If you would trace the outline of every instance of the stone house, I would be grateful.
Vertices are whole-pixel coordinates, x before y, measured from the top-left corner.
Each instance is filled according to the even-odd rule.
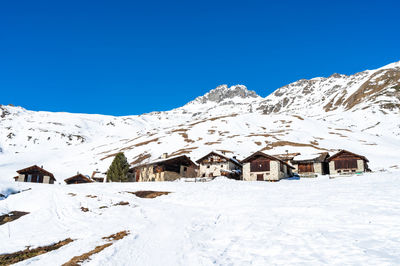
[[[290,163],[295,169],[293,171],[304,177],[315,177],[319,174],[324,175],[329,174],[329,167],[328,163],[329,153],[327,152],[317,154],[303,155],[299,154],[292,159]]]
[[[53,184],[56,180],[53,174],[40,167],[36,165],[35,165],[16,171],[19,175],[15,177],[15,181],[20,182],[27,182],[38,183]]]
[[[329,166],[329,171],[331,175],[344,174],[352,174],[365,172],[370,170],[368,167],[368,159],[364,156],[353,153],[346,150],[340,150],[340,151],[328,158]]]
[[[142,182],[157,181],[173,181],[179,178],[184,177],[197,177],[197,166],[189,157],[185,155],[170,157],[168,158],[167,154],[163,154],[162,158],[152,162],[135,166],[129,170],[128,177],[130,181]]]
[[[65,183],[68,184],[74,184],[89,183],[93,182],[90,178],[85,176],[81,174],[77,174],[77,175],[71,177],[64,180]]]
[[[199,177],[211,177],[222,176],[222,175],[230,177],[239,176],[238,178],[240,178],[242,170],[242,164],[237,160],[235,156],[231,158],[219,153],[213,151],[202,157],[195,162],[199,164]]]
[[[277,157],[266,154],[260,151],[258,151],[248,157],[242,161],[243,165],[243,180],[248,181],[275,181],[292,176],[292,169],[295,168]]]

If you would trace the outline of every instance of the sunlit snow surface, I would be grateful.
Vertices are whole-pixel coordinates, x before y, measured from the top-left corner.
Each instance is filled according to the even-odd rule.
[[[16,210],[31,213],[0,227],[0,253],[14,252],[25,248],[46,245],[71,237],[75,241],[55,251],[24,261],[19,265],[59,265],[104,243],[102,237],[124,230],[130,230],[130,235],[92,257],[86,265],[272,265],[276,264],[307,265],[395,265],[400,263],[400,172],[384,172],[332,179],[321,177],[315,179],[285,180],[276,183],[232,181],[221,178],[210,182],[197,183],[187,182],[131,183],[67,185],[53,185],[1,182],[1,186],[19,190],[29,188],[33,190],[11,195],[6,200],[0,200],[0,214]],[[153,199],[142,199],[124,192],[138,190],[170,191],[174,193]],[[130,206],[111,206],[121,201],[128,201]],[[81,212],[81,207],[88,207],[90,212]],[[97,198],[85,197],[94,194]]]

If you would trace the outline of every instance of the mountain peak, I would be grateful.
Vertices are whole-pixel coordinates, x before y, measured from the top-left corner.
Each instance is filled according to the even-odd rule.
[[[213,102],[218,103],[222,102],[227,99],[239,98],[244,99],[251,99],[260,98],[260,97],[255,91],[249,90],[248,90],[246,86],[242,85],[236,85],[229,87],[225,84],[223,84],[211,90],[203,96],[200,96],[196,98],[193,102],[195,103],[199,103],[203,104],[209,102]]]

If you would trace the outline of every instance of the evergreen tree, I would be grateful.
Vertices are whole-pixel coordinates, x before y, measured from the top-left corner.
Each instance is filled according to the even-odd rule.
[[[121,152],[116,155],[107,172],[107,180],[113,182],[127,182],[128,180],[128,176],[127,176],[129,168],[129,164],[126,157],[125,157],[124,153]]]

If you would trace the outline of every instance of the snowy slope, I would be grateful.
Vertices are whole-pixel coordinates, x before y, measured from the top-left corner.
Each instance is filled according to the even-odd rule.
[[[20,107],[0,106],[0,178],[8,179],[15,175],[15,170],[34,164],[43,165],[45,169],[55,173],[57,180],[61,181],[79,172],[89,174],[96,169],[106,170],[112,159],[113,154],[123,150],[131,163],[139,163],[158,158],[164,152],[174,155],[187,154],[195,159],[213,150],[235,154],[241,159],[258,150],[273,154],[289,152],[313,153],[321,151],[333,151],[342,148],[367,156],[370,160],[370,165],[373,170],[399,168],[400,164],[400,112],[400,61],[375,70],[368,70],[350,76],[335,74],[327,78],[316,78],[309,80],[303,80],[284,86],[265,98],[259,96],[242,85],[231,86],[223,85],[179,108],[164,112],[156,112],[135,116],[118,117],[98,115],[40,112],[29,111]]]
[[[398,265],[400,258],[400,206],[398,195],[400,188],[399,172],[366,174],[349,178],[330,179],[324,178],[293,180],[283,180],[277,183],[236,181],[221,179],[203,183],[165,182],[90,184],[64,186],[27,183],[12,183],[8,185],[32,190],[9,196],[6,200],[0,200],[0,214],[16,210],[31,213],[0,227],[0,254],[15,252],[29,245],[33,248],[53,243],[70,237],[75,241],[59,249],[22,262],[17,265],[61,265],[74,257],[89,251],[105,242],[102,237],[124,230],[130,230],[130,235],[95,255],[84,265],[288,265]],[[123,191],[149,190],[174,192],[154,199],[142,199]],[[119,201],[127,201],[130,205],[120,206],[111,206]],[[89,208],[89,212],[81,212],[81,207]]]

